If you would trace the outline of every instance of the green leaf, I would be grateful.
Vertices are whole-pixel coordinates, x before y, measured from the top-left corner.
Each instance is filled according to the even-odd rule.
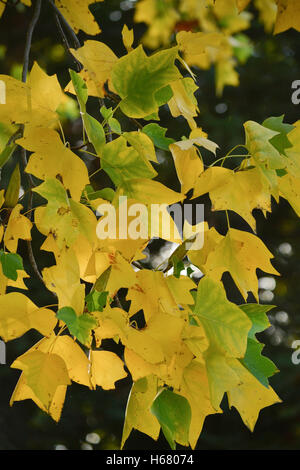
[[[256,340],[255,334],[266,330],[270,325],[269,319],[266,314],[269,310],[273,309],[276,306],[270,305],[263,305],[255,303],[250,303],[246,304],[243,304],[238,307],[248,316],[252,323],[252,326],[248,334],[249,338]]]
[[[287,167],[287,157],[283,156],[279,152],[269,141],[280,134],[279,133],[268,128],[253,121],[247,121],[244,125],[246,136],[246,146],[250,154],[254,159],[258,165],[264,164],[270,169],[281,169]]]
[[[114,88],[122,99],[120,107],[123,112],[130,117],[138,118],[142,118],[158,111],[159,106],[156,99],[156,94],[172,82],[181,77],[179,72],[175,65],[175,61],[178,55],[178,48],[176,47],[158,52],[148,57],[145,53],[141,44],[139,47],[117,61],[113,67],[111,76]],[[159,101],[168,96],[168,92],[163,91],[164,97],[159,94]]]
[[[169,149],[169,145],[170,145],[175,142],[175,140],[171,138],[165,137],[165,136],[167,129],[162,127],[156,123],[151,123],[144,126],[143,131],[146,135],[151,138],[155,146],[160,149],[168,151]]]
[[[239,307],[227,300],[226,294],[222,284],[207,277],[205,277],[200,280],[197,291],[196,304],[194,310],[194,314],[198,316],[204,328],[210,343],[210,346],[221,352],[233,357],[243,357],[246,351],[248,333],[251,327],[251,322],[245,313]]]
[[[111,272],[112,266],[109,266],[99,277],[96,281],[94,286],[94,290],[101,293],[101,292],[105,291]]]
[[[294,129],[293,125],[283,123],[284,115],[276,117],[271,117],[265,120],[262,125],[270,130],[278,132],[279,134],[270,139],[270,142],[280,153],[285,155],[285,149],[293,147],[286,135]]]
[[[100,311],[102,312],[104,307],[105,307],[107,301],[108,293],[107,291],[100,292],[94,290],[94,291],[90,292],[86,297],[87,307],[89,311],[89,312]]]
[[[11,208],[15,207],[18,202],[20,190],[21,181],[21,177],[20,173],[19,164],[17,164],[11,176],[6,193],[5,194],[5,204],[4,202],[5,207]]]
[[[113,117],[110,117],[108,120],[108,124],[112,131],[116,133],[117,134],[121,134],[122,131],[121,128],[119,121]]]
[[[1,168],[5,165],[12,155],[17,146],[15,146],[17,145],[13,143],[11,144],[6,146],[0,154],[0,168]]]
[[[263,331],[268,328],[270,324],[266,313],[275,306],[269,305],[263,305],[253,303],[249,304],[240,305],[240,307],[248,316],[252,323],[252,327],[248,334],[247,348],[245,356],[240,361],[259,381],[263,385],[268,388],[269,384],[268,378],[274,375],[278,370],[275,364],[271,360],[266,357],[261,355],[264,345],[258,342],[255,335],[258,333]]]
[[[170,86],[168,84],[167,86],[162,88],[158,91],[155,94],[155,98],[156,102],[159,107],[168,102],[173,96],[173,92]]]
[[[264,347],[264,345],[255,340],[248,338],[247,347],[246,353],[243,359],[239,361],[256,377],[259,382],[267,388],[269,387],[269,383],[268,378],[274,375],[278,370],[275,364],[269,359],[261,354]]]
[[[250,40],[246,35],[242,34],[238,34],[234,36],[234,42],[233,46],[234,54],[237,58],[238,60],[241,64],[245,64],[249,57],[253,54],[254,48]]]
[[[193,236],[184,241],[181,245],[179,245],[171,255],[169,259],[168,264],[165,270],[167,271],[179,261],[184,259],[187,254],[189,250],[190,244],[192,244],[195,240],[197,235],[193,235]]]
[[[88,91],[87,86],[85,82],[81,76],[73,70],[69,69],[70,76],[73,84],[74,89],[76,93],[80,108],[81,112],[85,112],[86,108],[86,103],[88,99]]]
[[[88,137],[90,141],[93,145],[98,155],[101,155],[106,142],[105,133],[103,127],[100,122],[86,112],[82,116],[86,132]]]
[[[106,108],[104,105],[100,108],[100,112],[104,119],[107,120],[113,116],[113,110],[110,106],[110,108]]]
[[[100,198],[104,199],[111,202],[114,199],[115,195],[115,191],[111,188],[104,188],[104,189],[96,191],[93,191],[93,190],[88,193],[88,196],[89,200],[94,200]]]
[[[16,281],[18,277],[17,269],[18,270],[22,270],[24,269],[23,265],[23,261],[21,257],[17,254],[13,253],[5,253],[2,249],[0,252],[0,260],[2,267],[3,274],[8,278],[14,281]]]
[[[104,147],[102,161],[102,167],[108,174],[116,186],[118,186],[124,182],[124,180],[128,180],[138,178],[154,178],[157,174],[156,172],[148,160],[144,159],[133,147],[128,147],[126,139],[122,136],[109,143]]]
[[[187,399],[182,396],[168,390],[163,389],[156,397],[151,407],[151,411],[160,423],[163,432],[171,448],[174,450],[176,449],[176,442],[184,446],[189,446],[189,431],[191,420],[191,408]]]
[[[98,325],[97,320],[88,314],[83,314],[77,317],[76,313],[72,307],[64,307],[59,309],[56,315],[59,320],[65,322],[71,334],[77,338],[83,345],[89,346],[91,342],[91,330]]]
[[[93,145],[97,153],[97,154],[101,155],[102,149],[106,142],[104,130],[100,122],[86,112],[86,104],[88,97],[88,90],[85,82],[79,74],[72,70],[70,70],[70,74],[74,88],[76,93],[80,108],[82,118],[85,129],[89,140]]]
[[[180,278],[180,275],[181,271],[185,269],[185,267],[183,261],[179,259],[175,256],[172,259],[173,266],[174,270],[174,275],[176,278]]]

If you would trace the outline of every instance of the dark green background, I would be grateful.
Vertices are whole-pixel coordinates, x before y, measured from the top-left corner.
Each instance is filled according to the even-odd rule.
[[[290,342],[300,337],[299,279],[300,267],[300,226],[298,218],[287,203],[282,200],[279,205],[274,204],[274,212],[265,219],[261,214],[257,214],[259,235],[275,255],[274,265],[283,275],[278,279],[272,304],[279,306],[272,312],[271,319],[273,326],[271,332],[262,334],[260,339],[267,344],[264,353],[276,363],[281,372],[271,379],[271,383],[281,398],[283,402],[262,411],[253,435],[244,425],[235,409],[230,411],[224,400],[224,414],[207,417],[197,448],[202,449],[300,449],[300,365],[292,365]],[[293,123],[298,119],[299,108],[291,103],[291,82],[300,78],[300,33],[290,31],[274,37],[265,33],[262,26],[255,20],[247,33],[255,44],[255,52],[246,65],[240,67],[240,88],[226,87],[222,98],[216,98],[214,84],[214,70],[197,72],[199,89],[197,96],[201,113],[197,122],[220,147],[219,156],[225,155],[235,144],[244,142],[243,123],[250,119],[261,123],[266,117],[286,114],[285,122]],[[13,360],[28,349],[40,337],[37,333],[29,332],[20,339],[10,342],[7,346],[7,366],[0,366],[0,449],[54,449],[59,443],[70,449],[81,449],[88,433],[97,432],[102,439],[95,449],[119,449],[126,402],[130,386],[130,379],[123,380],[114,392],[92,391],[75,384],[69,387],[61,420],[57,425],[30,401],[20,402],[9,408],[9,400],[20,372],[9,368]],[[75,64],[68,54],[57,57],[54,46],[60,43],[52,11],[44,0],[42,14],[34,34],[31,55],[50,74],[57,73],[63,87],[69,80],[67,69]],[[7,45],[6,55],[0,59],[0,73],[19,73],[24,51],[24,42],[32,11],[20,6],[8,6],[0,24],[0,44]],[[120,37],[123,24],[132,26],[133,10],[121,10],[119,1],[108,0],[93,6],[93,11],[103,31],[99,38],[111,47],[118,56],[125,53]],[[168,449],[168,444],[162,436],[157,443],[138,432],[133,432],[127,442],[125,449]],[[161,116],[163,125],[169,129],[167,135],[176,139],[189,133],[184,119],[171,120],[169,114],[163,110]],[[170,155],[166,155],[159,169],[159,179],[172,188],[178,189],[178,183]],[[28,285],[30,289],[30,297],[39,305],[52,303],[51,295],[36,281],[31,281]],[[64,131],[69,141],[74,144],[80,140],[82,133],[80,120],[72,121],[65,122]],[[39,249],[43,239],[35,231],[34,250],[40,267],[51,265],[53,258]],[[1,187],[5,187],[14,165],[19,157],[17,152],[13,160],[1,172]],[[224,277],[230,298],[239,303],[243,302],[230,280]],[[293,250],[292,256],[282,255],[278,248],[284,242],[290,243]],[[282,310],[289,314],[289,324],[283,324],[276,320],[276,312]],[[224,216],[215,214],[213,218],[220,231],[225,231]],[[233,227],[248,229],[239,218],[230,213]],[[136,44],[145,29],[145,25],[134,25]],[[99,113],[97,100],[91,100],[90,109],[96,117]],[[221,115],[216,112],[216,105],[221,103],[227,104],[227,111]],[[111,21],[110,14],[115,11],[121,11],[123,17],[118,21]],[[100,174],[95,181],[95,187],[104,187],[107,183]],[[209,200],[204,198],[206,218],[211,220]],[[133,129],[132,125],[126,121],[122,121],[124,128]],[[20,242],[22,254],[26,257],[26,247]],[[92,170],[94,162],[88,159],[87,163]],[[158,247],[157,243],[152,245],[153,253]],[[31,267],[25,263],[27,271],[31,274]],[[87,37],[80,33],[81,43]]]

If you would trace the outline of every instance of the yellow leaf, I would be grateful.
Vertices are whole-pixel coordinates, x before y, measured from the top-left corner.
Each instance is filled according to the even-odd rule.
[[[150,410],[153,401],[157,393],[157,378],[151,375],[141,379],[137,382],[133,384],[130,394],[129,393],[122,438],[121,448],[123,447],[132,430],[135,429],[148,435],[157,441],[159,434],[160,426],[157,420]]]
[[[149,179],[139,178],[124,182],[122,186],[120,186],[121,191],[127,195],[128,197],[147,204],[166,204],[170,205],[179,201],[181,201],[185,198],[184,194],[179,193],[172,190],[160,183]]]
[[[87,40],[81,48],[77,49],[71,49],[72,54],[83,64],[83,69],[80,73],[80,75],[85,81],[87,85],[89,94],[91,96],[95,96],[103,98],[105,94],[104,87],[105,82],[110,79],[112,67],[118,59],[111,49],[105,44],[99,41]],[[65,91],[75,94],[72,82],[70,82]]]
[[[127,374],[124,369],[124,365],[120,358],[115,354],[109,351],[91,351],[90,359],[91,363],[91,382],[95,390],[96,389],[96,385],[101,386],[104,390],[108,390],[115,389],[115,382],[124,378],[128,375]]]
[[[49,268],[44,268],[42,274],[46,285],[49,290],[56,293],[58,297],[59,309],[67,306],[73,308],[78,315],[82,314],[84,307],[85,289],[85,285],[80,283],[80,273],[77,259],[73,251],[70,249],[62,252],[60,256],[57,260],[57,264]]]
[[[273,29],[277,14],[277,6],[274,0],[255,0],[254,4],[257,9],[258,9],[259,13],[259,18],[260,20],[264,25],[266,32],[271,32]]]
[[[185,117],[189,124],[192,129],[196,128],[197,124],[193,118],[197,116],[197,112],[199,112],[196,99],[194,95],[195,92],[198,88],[191,77],[187,77],[182,79],[181,79],[174,82],[170,85],[173,93],[173,97],[171,99],[168,103],[171,113],[173,117],[177,117],[181,115]]]
[[[278,34],[291,28],[297,29],[295,30],[300,31],[300,5],[298,0],[277,0],[278,9],[274,31],[274,34]]]
[[[189,442],[193,450],[196,445],[202,429],[205,419],[207,415],[216,413],[216,410],[212,406],[210,401],[209,388],[205,366],[195,360],[193,360],[184,371],[182,384],[180,388],[179,393],[187,399],[191,407],[192,416],[189,433]]]
[[[100,327],[95,329],[95,335],[97,346],[100,346],[102,339],[119,337],[122,343],[134,351],[147,361],[154,364],[159,363],[164,361],[164,354],[161,345],[149,334],[147,330],[138,330],[131,326],[126,318],[126,312],[125,312],[118,308],[114,308],[106,307],[104,311],[98,314]]]
[[[156,49],[161,45],[168,46],[170,41],[170,36],[174,30],[175,25],[180,17],[179,12],[177,12],[172,3],[168,0],[158,5],[156,0],[143,0],[136,3],[134,22],[142,22],[148,24],[149,28],[142,39],[143,43],[148,47],[152,49]]]
[[[172,154],[174,161],[178,177],[181,184],[181,192],[185,194],[192,188],[193,188],[197,179],[204,169],[203,163],[198,154],[196,147],[193,145],[186,149],[182,149],[178,143],[173,143],[175,144],[171,144],[169,148]]]
[[[68,198],[66,191],[61,183],[56,179],[49,179],[33,190],[49,201],[45,207],[38,207],[35,211],[35,222],[38,230],[48,237],[51,232],[60,250],[64,247],[71,247],[81,234],[86,238],[86,242],[92,244],[96,241],[96,226],[97,220],[93,212],[84,205]]]
[[[228,359],[229,364],[239,378],[241,383],[235,388],[228,392],[228,399],[230,407],[234,406],[240,414],[246,426],[252,431],[253,431],[261,409],[276,403],[281,403],[280,399],[271,387],[267,388],[260,383],[247,369],[242,366],[240,362],[234,359]]]
[[[222,42],[224,37],[222,33],[216,32],[199,32],[195,33],[188,31],[182,31],[177,34],[176,39],[178,44],[180,48],[184,54],[184,58],[189,65],[193,65],[197,66],[199,61],[203,64],[202,68],[208,68],[210,64],[209,51],[210,53],[211,49],[216,51],[220,46]]]
[[[0,80],[5,83],[5,92],[6,100],[5,104],[1,104],[0,109],[0,122],[8,124],[16,124],[28,122],[30,112],[28,104],[28,100],[30,96],[30,90],[29,86],[14,78],[9,76],[4,75],[0,75]]]
[[[4,3],[0,3],[0,19],[5,9],[6,4]]]
[[[123,43],[127,51],[129,52],[132,50],[132,46],[134,39],[134,33],[133,29],[129,30],[127,26],[128,25],[124,25],[122,32],[122,35]]]
[[[178,292],[183,292],[184,287],[181,282],[177,283],[173,279],[165,278],[162,272],[147,270],[141,270],[136,273],[136,281],[134,285],[129,288],[126,299],[131,300],[130,311],[130,316],[142,309],[143,309],[146,322],[152,317],[162,312],[172,315],[179,316],[180,312],[174,298],[173,293],[177,295],[177,289],[183,289]],[[188,293],[187,297],[183,299],[189,301],[184,303],[193,303],[192,296]],[[193,288],[194,286],[192,280],[188,287]]]
[[[31,232],[32,224],[30,220],[19,212],[24,208],[18,203],[11,212],[7,227],[5,232],[4,239],[4,243],[7,249],[12,252],[16,253],[19,239],[27,240],[31,240]]]
[[[89,373],[90,363],[85,353],[75,341],[70,336],[66,335],[57,336],[53,333],[50,338],[44,338],[32,348],[45,353],[51,350],[52,353],[58,355],[64,360],[70,379],[75,382],[91,388]]]
[[[21,369],[24,373],[26,380],[26,384],[32,391],[37,398],[42,404],[45,409],[49,412],[52,403],[59,386],[65,386],[71,384],[65,363],[61,357],[55,354],[44,353],[40,351],[35,351],[26,353],[15,360],[11,366],[12,368]]]
[[[42,180],[50,179],[59,177],[66,188],[70,190],[71,195],[74,200],[79,201],[83,190],[89,182],[87,167],[79,157],[63,144],[57,132],[53,130],[40,127],[37,129],[25,129],[25,133],[23,137],[17,140],[18,144],[34,153],[30,157],[29,162],[26,168],[26,172],[32,174]]]
[[[256,231],[256,223],[252,213],[253,209],[257,208],[262,210],[271,211],[271,196],[265,189],[262,184],[256,169],[252,169],[245,171],[240,171],[236,172],[222,167],[211,167],[200,175],[196,183],[193,197],[197,197],[208,192],[209,192],[212,203],[212,210],[233,210],[246,220],[253,230]]]
[[[34,124],[39,127],[42,123],[44,127],[52,127],[53,124],[57,124],[58,115],[55,112],[61,103],[65,102],[67,98],[63,93],[56,75],[48,76],[39,66],[36,61],[34,63],[27,82],[31,92],[31,97],[32,117],[30,121],[30,125]]]
[[[12,406],[15,401],[19,401],[29,399],[33,400],[39,408],[50,415],[55,421],[59,421],[65,399],[66,392],[67,386],[63,385],[59,385],[56,390],[48,410],[45,406],[44,406],[40,399],[36,396],[33,390],[27,385],[26,377],[23,371],[15,388],[10,400],[10,406]]]
[[[278,183],[279,187],[280,195],[281,196],[288,200],[288,201],[298,216],[300,216],[300,191],[299,189],[300,177],[295,177],[291,174],[287,174],[282,177],[278,179]]]
[[[280,275],[270,262],[273,255],[259,238],[250,233],[230,228],[225,237],[215,247],[208,256],[204,268],[206,275],[216,280],[220,280],[224,272],[229,272],[245,300],[247,300],[248,292],[252,292],[258,302],[258,281],[256,273],[256,269],[260,269],[265,272],[271,274]]]
[[[17,292],[13,292],[0,296],[0,336],[6,341],[12,340],[21,336],[32,328],[35,329],[45,336],[49,336],[51,333],[57,322],[54,312],[46,308],[39,308],[29,299],[23,294]]]
[[[90,11],[89,6],[94,3],[102,1],[104,0],[55,0],[55,4],[62,14],[70,24],[77,34],[81,30],[85,32],[90,35],[95,35],[100,33],[101,31],[96,21]]]
[[[202,249],[198,250],[188,250],[188,256],[191,262],[201,270],[204,274],[206,273],[205,268],[207,259],[210,253],[211,253],[224,237],[216,231],[215,227],[208,228],[207,222],[202,223],[202,229],[204,233],[204,243]]]
[[[209,384],[211,404],[215,410],[220,411],[220,405],[223,398],[225,392],[227,392],[241,384],[241,381],[239,377],[231,367],[227,360],[227,357],[213,350],[209,350],[205,356],[205,361],[207,373]]]
[[[199,362],[204,362],[203,355],[204,351],[208,350],[209,343],[203,327],[198,320],[198,323],[195,325],[188,322],[183,329],[182,336],[183,342],[187,345],[191,352],[192,352]]]
[[[0,121],[6,123],[20,124],[21,123],[33,127],[39,127],[42,121],[44,127],[53,127],[58,125],[58,116],[55,112],[59,105],[65,101],[66,99],[61,89],[56,76],[48,76],[35,62],[30,73],[27,83],[25,84],[20,81],[5,75],[1,75],[0,78],[5,84],[6,92],[6,103],[0,105]]]
[[[239,86],[239,76],[235,69],[236,64],[235,60],[219,60],[216,65],[216,93],[219,97],[223,94],[223,90],[226,85],[235,86]]]
[[[129,371],[132,377],[133,382],[137,382],[140,379],[149,375],[153,374],[160,377],[162,376],[166,369],[166,364],[152,364],[148,362],[135,352],[131,349],[125,346],[124,355],[124,360]]]

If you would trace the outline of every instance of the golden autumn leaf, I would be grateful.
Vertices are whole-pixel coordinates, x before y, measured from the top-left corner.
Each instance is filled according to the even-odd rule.
[[[67,335],[63,335],[57,336],[53,333],[49,338],[45,338],[36,344],[32,349],[47,353],[50,349],[52,353],[61,357],[65,363],[70,379],[75,382],[91,388],[90,375],[89,377],[90,362],[83,350],[81,348],[74,339]]]
[[[102,313],[98,312],[99,327],[95,329],[95,335],[97,346],[100,346],[103,339],[112,338],[119,338],[124,345],[132,349],[147,361],[153,364],[163,362],[165,357],[162,347],[157,340],[150,335],[146,330],[138,330],[132,326],[130,324],[124,311],[118,308],[114,308],[106,307]]]
[[[189,434],[189,442],[193,450],[196,445],[202,429],[205,419],[207,415],[216,413],[216,410],[212,406],[210,401],[209,388],[205,366],[194,359],[184,371],[183,380],[179,392],[183,396],[187,399],[191,407],[192,416]]]
[[[211,167],[198,177],[196,183],[193,197],[197,197],[208,192],[213,205],[212,210],[232,210],[245,219],[254,231],[256,230],[256,222],[251,212],[256,208],[265,211],[271,211],[271,197],[261,182],[256,168],[245,171],[240,171],[236,172],[222,167]]]
[[[124,25],[122,32],[122,35],[123,43],[127,51],[129,52],[132,50],[132,46],[134,39],[134,32],[132,28],[131,30],[126,26],[128,25]]]
[[[97,23],[89,9],[89,6],[94,3],[104,1],[102,0],[55,0],[55,4],[62,14],[67,20],[75,31],[83,30],[90,35],[95,35],[100,33],[101,31]]]
[[[16,253],[18,247],[18,243],[19,239],[31,241],[31,232],[32,224],[30,220],[19,212],[24,208],[21,204],[17,204],[12,211],[10,215],[8,223],[4,236],[4,243],[7,249],[12,252]]]
[[[83,64],[83,69],[79,74],[83,78],[87,85],[88,91],[90,96],[105,97],[104,86],[105,82],[110,79],[113,66],[118,59],[111,49],[105,44],[99,41],[87,40],[81,48],[77,49],[71,49],[72,54]],[[75,94],[72,82],[70,82],[65,91],[67,91]]]
[[[26,384],[41,403],[45,409],[49,412],[59,386],[66,386],[71,384],[65,363],[61,357],[55,354],[48,353],[44,353],[40,351],[32,351],[24,354],[15,360],[11,366],[12,368],[21,369],[23,372],[26,380]]]
[[[27,385],[26,375],[22,372],[10,400],[10,406],[14,405],[14,402],[23,400],[30,399],[35,402],[38,407],[48,414],[57,422],[60,420],[62,409],[64,404],[67,387],[66,385],[59,385],[56,390],[52,399],[50,405],[47,409],[38,396],[34,392],[32,388]]]
[[[256,271],[258,268],[267,273],[272,274],[279,275],[278,271],[271,265],[270,260],[273,256],[261,240],[256,236],[247,232],[229,228],[226,235],[215,247],[210,253],[207,258],[204,268],[205,274],[215,280],[220,280],[224,272],[228,271],[246,301],[249,292],[252,292],[258,302],[258,281]]]
[[[47,236],[51,233],[60,249],[66,246],[70,248],[80,235],[83,235],[89,243],[93,244],[96,239],[96,225],[97,221],[95,216],[91,210],[82,204],[73,200],[68,198],[67,193],[60,181],[56,179],[48,179],[33,190],[49,201],[45,207],[38,207],[35,211],[35,222],[37,227],[40,232]]]
[[[298,0],[276,0],[278,7],[277,15],[274,30],[274,34],[278,34],[291,28],[297,29],[295,30],[300,31],[300,5]]]
[[[105,390],[115,389],[115,382],[124,378],[128,375],[127,374],[124,369],[124,364],[118,356],[112,352],[108,351],[91,351],[90,357],[91,365],[90,375],[91,379],[92,386],[96,389],[97,385],[102,387]]]
[[[150,411],[150,407],[157,393],[157,380],[155,376],[149,375],[149,376],[141,379],[134,384],[129,395],[126,411],[125,420],[123,431],[121,447],[123,447],[133,428],[150,436],[154,439],[158,439],[160,429],[160,425],[154,415]]]
[[[64,250],[57,259],[57,264],[48,268],[44,268],[42,273],[45,284],[49,290],[56,293],[58,298],[58,305],[59,309],[66,307],[72,307],[78,315],[82,314],[84,308],[85,288],[84,284],[80,284],[80,273],[77,259],[73,251],[70,249],[68,250]]]
[[[234,406],[240,414],[246,426],[252,431],[253,431],[261,409],[276,403],[281,403],[280,399],[271,387],[267,388],[262,385],[247,369],[242,366],[240,362],[235,359],[228,359],[228,362],[238,377],[241,383],[239,385],[228,392],[228,399],[230,407]]]
[[[12,340],[21,336],[32,328],[38,331],[45,336],[49,336],[57,323],[54,312],[50,309],[37,307],[31,300],[21,293],[14,292],[13,292],[0,296],[0,336],[6,341]]]
[[[32,174],[38,178],[44,180],[59,177],[65,188],[70,190],[70,194],[75,201],[79,201],[83,190],[89,182],[87,167],[79,157],[63,144],[57,132],[51,129],[41,127],[37,129],[25,129],[25,133],[21,139],[16,142],[24,148],[33,152],[30,157],[29,162],[26,168],[26,172]]]

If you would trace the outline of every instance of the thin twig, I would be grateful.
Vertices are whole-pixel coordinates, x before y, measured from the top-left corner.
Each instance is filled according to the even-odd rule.
[[[33,16],[28,29],[26,37],[24,56],[23,64],[22,77],[22,82],[26,83],[27,79],[29,63],[29,59],[33,33],[41,12],[41,0],[37,0],[36,3]],[[39,270],[33,253],[31,241],[27,240],[27,245],[29,260],[33,270],[39,280],[45,285],[43,278]],[[34,185],[31,175],[27,174],[27,177],[30,189],[28,204],[27,210],[30,214],[29,218],[31,219],[31,214],[33,202],[33,196],[32,189]],[[27,165],[27,160],[26,149],[22,148],[21,151],[21,155],[23,163],[25,169]],[[55,296],[57,295],[53,293]]]
[[[57,26],[59,32],[62,38],[63,43],[65,48],[67,52],[72,58],[76,66],[77,72],[80,72],[82,68],[82,65],[71,52],[70,49],[70,45],[62,27],[59,16],[56,13],[55,15],[55,19]]]
[[[115,302],[116,300],[117,307],[123,310],[123,307],[118,296],[118,294],[116,294],[114,298]]]
[[[22,82],[26,83],[27,76],[28,72],[29,58],[32,40],[33,30],[34,32],[35,27],[40,15],[41,7],[41,0],[37,0],[33,16],[28,29],[26,37],[24,56],[23,64],[22,77]]]
[[[73,29],[69,24],[66,19],[61,12],[56,6],[53,2],[52,0],[49,0],[49,2],[52,8],[54,9],[56,16],[58,16],[60,21],[62,22],[68,31],[73,40],[74,44],[74,48],[77,49],[81,47],[80,41],[78,39],[76,34]]]

